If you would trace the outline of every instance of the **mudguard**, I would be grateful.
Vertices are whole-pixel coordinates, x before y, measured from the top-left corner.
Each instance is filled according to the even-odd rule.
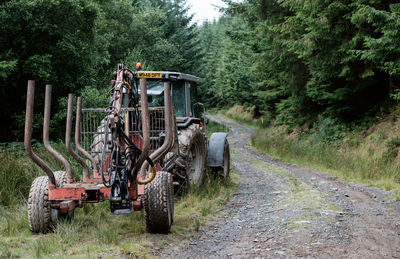
[[[218,132],[216,132],[211,135],[209,140],[207,154],[207,163],[209,167],[222,167],[224,162],[224,149],[225,143],[227,140],[228,133]]]

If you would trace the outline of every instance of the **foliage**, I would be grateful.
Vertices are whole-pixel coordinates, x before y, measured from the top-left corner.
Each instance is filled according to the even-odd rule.
[[[301,125],[323,127],[322,131],[326,131],[327,124],[335,123],[339,125],[337,129],[329,127],[339,131],[333,138],[340,138],[345,127],[369,121],[381,112],[380,108],[390,102],[390,96],[397,101],[400,75],[400,41],[399,32],[400,26],[399,5],[394,1],[372,0],[307,1],[285,0],[248,0],[240,2],[226,1],[229,6],[225,10],[225,17],[211,24],[204,24],[200,34],[203,46],[208,46],[203,72],[207,82],[203,85],[203,91],[210,105],[229,106],[236,104],[250,106],[255,105],[263,114],[268,114],[277,125],[287,125],[292,128]]]
[[[258,117],[264,115],[277,125],[286,125],[293,128],[299,125],[320,126],[326,118],[346,127],[357,127],[357,123],[367,124],[382,112],[382,107],[399,99],[400,79],[400,6],[394,1],[372,0],[307,1],[286,0],[267,0],[225,1],[229,6],[221,11],[225,13],[218,21],[206,22],[199,26],[192,22],[185,0],[112,0],[106,1],[84,0],[75,1],[67,0],[44,1],[40,0],[2,1],[0,5],[0,48],[0,95],[5,99],[0,105],[1,110],[6,114],[0,136],[0,142],[21,140],[24,118],[23,114],[26,84],[28,79],[35,79],[37,87],[35,111],[40,119],[43,108],[44,85],[51,82],[54,86],[54,98],[64,98],[69,92],[82,95],[87,105],[105,105],[107,101],[107,92],[112,73],[118,63],[124,63],[133,68],[136,62],[141,61],[144,69],[161,70],[172,70],[199,75],[205,80],[202,86],[194,89],[194,99],[213,107],[231,107],[236,104],[254,108]],[[52,109],[56,114],[51,126],[54,137],[62,137],[62,131],[53,129],[63,128],[65,117],[65,98],[52,103]],[[34,136],[39,138],[41,121],[34,120]]]
[[[186,2],[182,0],[155,0],[151,1],[113,0],[106,1],[84,0],[57,0],[53,1],[35,0],[16,0],[0,2],[0,62],[0,108],[5,116],[0,132],[0,142],[8,142],[22,139],[23,133],[25,98],[27,80],[36,79],[35,112],[40,119],[43,108],[44,84],[53,84],[53,94],[52,111],[56,114],[51,123],[51,131],[55,137],[62,138],[65,118],[66,97],[68,93],[83,95],[83,105],[106,106],[108,90],[113,71],[119,63],[123,63],[134,69],[136,62],[142,62],[144,69],[165,70],[172,70],[189,73],[198,73],[200,58],[196,24],[191,22],[192,17],[187,14]],[[34,137],[40,138],[41,120],[34,120]]]
[[[205,83],[202,85],[200,90],[206,102],[215,106],[222,107],[237,104],[251,104],[251,101],[254,96],[254,91],[252,91],[254,81],[249,70],[251,66],[251,61],[248,57],[252,55],[250,48],[245,40],[248,35],[248,26],[239,19],[234,17],[224,17],[217,23],[215,22],[211,24],[207,23],[203,24],[200,36],[204,59],[200,75],[204,78]]]

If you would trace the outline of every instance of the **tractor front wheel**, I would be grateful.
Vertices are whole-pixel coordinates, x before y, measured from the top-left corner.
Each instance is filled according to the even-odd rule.
[[[144,208],[145,216],[146,230],[151,233],[168,233],[171,227],[173,221],[174,211],[174,199],[173,186],[172,175],[167,172],[161,171],[157,173],[155,179],[149,183],[145,185],[144,198]]]

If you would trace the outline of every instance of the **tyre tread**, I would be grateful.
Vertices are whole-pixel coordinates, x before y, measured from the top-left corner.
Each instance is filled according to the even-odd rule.
[[[173,195],[170,190],[173,189],[171,176],[168,172],[159,171],[154,180],[148,184],[145,185],[144,200],[144,211],[145,216],[146,230],[151,233],[168,233],[172,224],[173,212],[171,212],[171,198],[173,207]]]

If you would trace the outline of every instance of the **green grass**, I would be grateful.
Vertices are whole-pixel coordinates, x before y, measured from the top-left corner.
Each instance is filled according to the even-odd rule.
[[[8,143],[10,144],[0,146],[0,206],[12,206],[20,203],[21,200],[27,197],[31,183],[37,176],[44,175],[43,171],[38,166],[33,163],[25,153],[23,143]],[[57,161],[47,152],[41,144],[37,143],[33,145],[35,151],[38,155],[40,157],[47,162],[50,167],[55,171],[62,170],[62,165]],[[67,153],[65,146],[61,143],[52,143],[52,145],[64,155],[70,161],[74,171],[74,178],[78,180],[80,179],[81,170],[76,161],[71,158]]]
[[[153,248],[165,246],[171,243],[176,246],[184,246],[187,238],[195,233],[209,220],[214,218],[230,198],[234,188],[237,176],[232,170],[230,179],[223,180],[212,176],[208,171],[204,183],[200,188],[188,189],[183,196],[175,198],[175,213],[174,222],[169,235],[155,235],[146,233],[143,212],[136,212],[126,215],[111,215],[109,208],[109,203],[105,202],[98,204],[86,204],[81,208],[75,209],[75,218],[70,222],[61,222],[54,233],[42,234],[31,233],[27,217],[27,198],[30,186],[34,178],[45,174],[24,154],[23,143],[11,143],[0,147],[0,258],[92,258],[107,257],[153,258]],[[47,162],[54,171],[62,169],[61,165],[46,152],[41,145],[35,145],[35,152]],[[226,131],[226,129],[210,121],[208,129],[209,134],[216,131]],[[79,179],[80,169],[76,163],[72,164],[75,174],[75,178]],[[67,157],[65,149],[61,143],[52,144]]]
[[[269,125],[269,120],[268,116],[261,116],[257,119],[253,119],[254,108],[256,107],[246,107],[239,105],[235,105],[227,111],[222,113],[224,114],[223,115],[236,121],[242,124],[246,125],[255,129],[259,129],[264,128]]]
[[[209,220],[214,218],[217,213],[229,200],[234,189],[233,179],[223,180],[215,178],[208,173],[204,184],[201,188],[188,190],[184,196],[176,198],[174,223],[170,235],[153,235],[146,233],[143,212],[136,212],[126,215],[112,215],[109,210],[109,202],[98,204],[85,204],[83,208],[75,210],[75,218],[70,222],[61,222],[54,233],[42,234],[35,234],[30,232],[27,217],[27,208],[25,200],[12,207],[0,207],[0,256],[29,258],[36,257],[70,257],[74,258],[107,256],[108,255],[146,258],[151,257],[152,247],[165,245],[171,242],[178,244],[185,240],[189,236],[193,235],[199,228]],[[161,243],[160,238],[167,241]],[[235,173],[232,178],[235,179]]]
[[[400,190],[399,178],[400,174],[399,165],[395,163],[389,163],[384,159],[378,156],[368,156],[358,150],[358,148],[351,149],[346,149],[341,146],[331,145],[323,143],[316,143],[309,139],[295,138],[288,138],[286,133],[275,134],[276,129],[270,128],[261,130],[252,139],[251,144],[256,150],[273,156],[285,161],[316,169],[322,171],[326,171],[336,176],[343,178],[347,180],[375,186],[387,190],[394,190],[397,194]]]
[[[208,139],[210,137],[212,133],[217,132],[225,132],[229,133],[230,132],[229,128],[224,125],[214,122],[215,121],[208,120],[208,122],[206,126],[206,135]]]

